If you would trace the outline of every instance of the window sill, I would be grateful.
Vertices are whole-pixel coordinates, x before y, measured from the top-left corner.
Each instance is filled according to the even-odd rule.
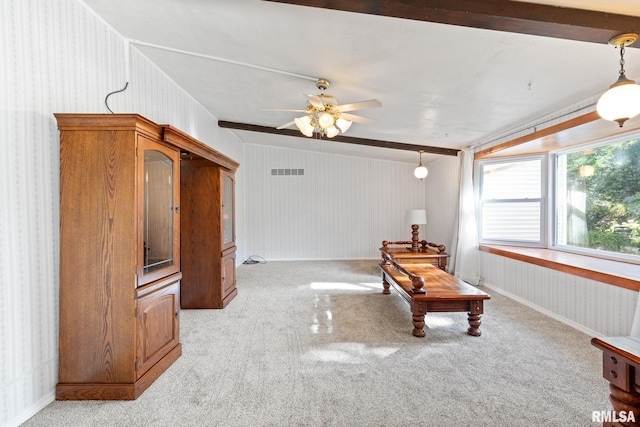
[[[549,249],[480,244],[478,250],[537,265],[570,274],[594,280],[635,291],[640,291],[640,265],[609,260]]]

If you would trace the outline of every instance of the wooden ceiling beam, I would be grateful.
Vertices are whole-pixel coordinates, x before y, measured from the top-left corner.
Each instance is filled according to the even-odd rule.
[[[388,141],[353,137],[338,135],[330,139],[326,138],[321,139],[333,142],[338,142],[384,148],[395,149],[418,152],[421,150],[425,153],[454,156],[456,156],[460,150],[445,148],[403,143]],[[265,126],[218,120],[218,127],[223,128],[264,133],[296,137],[304,137],[299,131],[291,129],[278,129]]]
[[[605,44],[614,36],[624,33],[633,33],[640,34],[640,17],[579,9],[507,0],[386,0],[364,1],[342,0],[265,0],[273,2],[367,14],[485,29]],[[635,43],[635,47],[640,46],[640,41]]]

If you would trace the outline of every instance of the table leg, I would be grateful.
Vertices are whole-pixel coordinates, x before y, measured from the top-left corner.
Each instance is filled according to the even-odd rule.
[[[480,320],[481,316],[480,314],[475,314],[469,313],[468,316],[469,327],[468,330],[468,334],[474,336],[479,336],[481,335],[481,331],[479,329],[481,322]]]
[[[384,276],[383,277],[383,289],[382,293],[386,295],[390,294],[390,285]]]
[[[630,416],[625,416],[625,421],[620,420],[612,422],[607,422],[603,423],[603,426],[637,426],[636,421],[640,421],[640,394],[633,392],[627,392],[610,383],[609,385],[610,393],[610,401],[612,404],[614,412],[619,415],[623,413],[628,415],[631,412],[633,412],[633,421],[629,420]]]
[[[412,332],[414,336],[419,337],[421,338],[425,336],[424,328],[425,322],[424,323],[425,315],[423,314],[413,314],[413,322],[414,328]]]

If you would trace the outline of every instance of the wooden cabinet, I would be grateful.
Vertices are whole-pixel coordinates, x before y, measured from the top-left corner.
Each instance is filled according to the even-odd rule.
[[[184,288],[198,300],[201,291],[208,308],[223,308],[235,295],[235,246],[233,196],[233,179],[237,163],[171,126],[156,124],[136,114],[56,114],[60,135],[60,273],[59,382],[56,387],[56,399],[135,399],[181,355],[179,327],[181,293]]]
[[[183,236],[181,244],[181,255],[184,277],[181,294],[181,308],[224,308],[237,294],[235,275],[235,254],[236,250],[234,220],[234,173],[211,162],[196,157],[182,156],[181,171],[183,178],[181,187],[182,207],[182,224]]]
[[[79,115],[57,114],[60,136],[60,287],[59,382],[56,388],[56,399],[135,399],[180,355],[179,322],[180,263],[179,258],[179,150],[162,142],[163,128],[137,115]]]

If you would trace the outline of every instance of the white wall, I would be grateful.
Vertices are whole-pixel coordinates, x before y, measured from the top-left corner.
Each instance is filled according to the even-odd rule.
[[[374,259],[380,257],[378,249],[383,240],[411,240],[411,228],[404,223],[406,209],[425,208],[425,182],[417,180],[413,175],[414,165],[390,161],[367,159],[317,152],[310,152],[251,144],[244,144],[246,227],[246,256],[257,255],[269,260],[348,259]],[[304,176],[271,176],[271,169],[304,169]]]
[[[105,94],[124,87],[126,71],[123,38],[76,0],[2,0],[0,4],[0,142],[2,149],[0,160],[0,234],[0,425],[18,425],[52,400],[57,379],[59,226],[59,137],[53,112],[107,113],[104,103]],[[158,123],[168,123],[188,133],[239,162],[242,158],[242,144],[228,131],[219,129],[214,118],[139,53],[131,49],[130,86],[125,92],[110,97],[110,107],[115,112],[136,112]],[[242,236],[243,180],[242,165],[237,178],[239,199],[238,236]],[[245,253],[240,238],[239,258]]]
[[[527,263],[489,253],[481,252],[480,273],[488,287],[519,301],[535,309],[553,317],[591,336],[624,336],[629,334],[636,306],[638,292]],[[487,312],[491,306],[489,301],[486,306]]]

